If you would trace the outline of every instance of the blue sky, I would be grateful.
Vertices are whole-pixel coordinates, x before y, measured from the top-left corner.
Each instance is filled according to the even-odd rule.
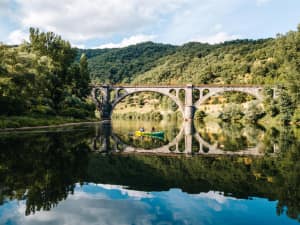
[[[121,47],[147,41],[175,44],[179,45],[191,41],[216,43],[239,38],[250,38],[254,39],[270,37],[274,37],[278,33],[284,33],[290,30],[295,30],[300,22],[300,0],[294,0],[166,0],[64,0],[59,2],[51,0],[0,0],[0,42],[11,44],[17,44],[28,38],[28,27],[37,27],[44,31],[53,31],[69,41],[75,46],[89,48]]]

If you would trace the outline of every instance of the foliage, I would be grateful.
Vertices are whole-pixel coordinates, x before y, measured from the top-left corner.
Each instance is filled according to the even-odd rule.
[[[137,75],[145,72],[156,66],[159,59],[167,55],[171,54],[175,51],[176,47],[171,45],[157,44],[150,42],[144,43],[123,48],[107,49],[95,49],[79,50],[78,53],[79,54],[85,53],[88,59],[89,64],[89,68],[91,72],[91,77],[95,82],[104,83],[118,83],[123,82],[130,83]]]
[[[160,112],[156,111],[150,111],[152,112],[144,113],[131,112],[125,113],[115,113],[111,116],[115,119],[133,120],[137,120],[154,121],[160,121],[163,119],[163,115]]]
[[[200,110],[196,111],[195,115],[194,116],[195,120],[198,121],[203,121],[203,119],[207,116],[205,112],[201,110],[199,111]]]
[[[0,163],[1,167],[0,171],[1,183],[1,187],[7,187],[5,191],[0,193],[0,200],[2,204],[9,198],[21,200],[26,199],[26,207],[25,214],[29,215],[41,210],[49,210],[57,205],[61,201],[67,197],[69,193],[73,193],[75,183],[82,181],[85,173],[84,170],[88,161],[88,156],[87,152],[89,149],[85,137],[89,131],[73,131],[69,132],[49,132],[38,135],[32,132],[23,134],[17,134],[1,135],[0,140],[0,148],[3,150],[0,154]]]
[[[279,109],[281,116],[281,120],[284,125],[286,125],[290,123],[293,115],[294,109],[294,105],[291,97],[286,90],[281,90],[279,97]]]
[[[224,121],[236,121],[241,120],[244,115],[244,114],[240,105],[231,103],[225,106],[221,113],[220,112],[219,118]]]
[[[249,122],[251,123],[255,123],[261,118],[264,116],[264,112],[262,106],[258,104],[260,103],[256,101],[251,101],[246,108],[245,115],[244,119]]]
[[[54,116],[49,115],[45,116],[46,115],[37,114],[39,115],[21,116],[8,116],[10,117],[4,116],[0,116],[0,128],[13,128],[28,127],[45,126],[54,125],[58,125],[67,123],[82,122],[87,121],[82,119],[70,117]]]
[[[294,113],[292,120],[293,123],[299,125],[300,125],[300,106],[298,106]]]
[[[0,45],[0,56],[1,60],[0,65],[0,115],[15,116],[36,114],[45,115],[65,115],[65,103],[68,98],[77,98],[76,104],[67,105],[70,107],[85,105],[86,99],[90,92],[89,84],[90,80],[86,55],[82,55],[79,64],[74,62],[76,55],[76,50],[71,47],[70,43],[61,39],[61,37],[51,32],[44,33],[39,31],[39,29],[30,28],[30,42],[25,42],[19,46],[10,46]],[[93,107],[84,107],[84,109],[77,109],[82,111],[80,118],[84,116],[92,116]]]

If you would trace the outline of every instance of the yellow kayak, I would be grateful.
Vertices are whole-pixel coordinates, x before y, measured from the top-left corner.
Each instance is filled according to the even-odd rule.
[[[149,132],[135,131],[135,136],[149,136],[162,137],[164,136],[164,132],[163,131]]]

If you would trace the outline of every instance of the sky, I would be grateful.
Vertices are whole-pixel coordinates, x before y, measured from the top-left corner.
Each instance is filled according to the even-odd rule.
[[[117,48],[148,41],[180,45],[192,41],[205,42],[213,44],[235,39],[243,39],[247,38],[254,39],[274,37],[279,33],[285,33],[291,30],[296,30],[300,20],[300,0],[63,0],[59,1],[49,0],[0,0],[0,42],[8,44],[18,44],[28,39],[28,31],[30,27],[38,28],[43,31],[52,31],[70,41],[73,46],[84,48]]]

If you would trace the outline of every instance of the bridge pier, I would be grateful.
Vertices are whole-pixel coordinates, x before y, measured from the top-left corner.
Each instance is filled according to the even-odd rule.
[[[111,145],[110,138],[112,134],[112,130],[111,125],[110,123],[103,123],[95,127],[96,131],[95,132],[96,135],[93,141],[93,150],[97,152],[107,152],[113,150],[114,150]]]
[[[194,124],[193,120],[186,120],[188,121],[184,121],[184,133],[185,135],[194,134],[194,126],[193,122]]]
[[[194,114],[194,107],[192,106],[185,106],[184,119],[187,120],[193,120]]]
[[[187,134],[189,135],[185,135],[185,153],[187,154],[191,154],[192,152],[192,143],[193,135],[191,134]]]
[[[94,100],[96,107],[100,113],[100,116],[102,120],[110,120],[111,112],[110,95],[110,86],[108,85],[104,85],[100,87],[96,87],[92,89],[92,99]]]
[[[192,143],[194,132],[194,125],[193,120],[189,119],[190,120],[184,121],[184,130],[185,146],[185,153],[187,154],[191,154],[192,152]]]
[[[186,120],[193,120],[194,114],[194,108],[192,95],[193,91],[193,86],[192,84],[188,84],[185,89],[185,101],[184,118]]]

